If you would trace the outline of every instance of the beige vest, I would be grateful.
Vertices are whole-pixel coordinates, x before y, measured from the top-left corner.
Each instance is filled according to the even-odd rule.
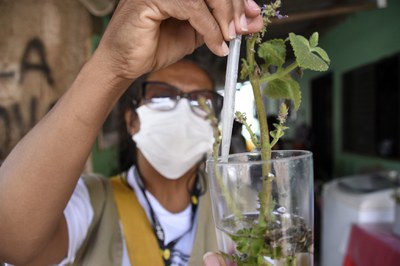
[[[89,229],[87,237],[81,247],[77,254],[73,265],[102,266],[121,266],[122,260],[122,238],[119,223],[118,212],[114,202],[112,189],[107,179],[97,175],[88,175],[83,177],[86,185],[89,191],[92,207],[94,211],[93,221]],[[202,259],[204,254],[209,251],[218,251],[216,239],[216,232],[212,217],[210,197],[208,192],[200,198],[199,210],[198,226],[196,230],[196,235],[191,256],[189,260],[189,266],[195,266],[202,265]],[[159,256],[159,250],[148,251],[149,254],[154,254],[154,256]],[[147,237],[144,234],[143,238]],[[146,266],[152,265],[142,265]]]

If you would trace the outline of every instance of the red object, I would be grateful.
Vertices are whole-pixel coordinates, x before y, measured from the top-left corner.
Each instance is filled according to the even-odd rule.
[[[392,229],[393,225],[388,223],[381,223],[377,224],[353,224],[346,255],[342,266],[400,266],[400,236],[397,236],[392,233]]]

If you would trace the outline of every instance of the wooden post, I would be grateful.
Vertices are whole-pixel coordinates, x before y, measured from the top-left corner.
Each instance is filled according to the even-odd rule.
[[[20,0],[16,1],[8,0],[0,0],[0,161],[4,159],[17,142],[36,124],[55,103],[72,82],[80,69],[91,53],[91,42],[92,24],[90,14],[79,0]]]

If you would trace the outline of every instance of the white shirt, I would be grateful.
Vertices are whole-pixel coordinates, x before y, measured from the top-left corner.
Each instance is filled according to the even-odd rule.
[[[146,191],[147,197],[164,231],[166,244],[182,235],[190,229],[193,229],[184,235],[178,242],[175,247],[178,252],[172,252],[171,257],[172,265],[181,266],[187,265],[194,240],[197,223],[197,213],[195,218],[193,227],[191,228],[191,207],[190,203],[186,209],[179,213],[172,213],[165,209],[152,194]],[[58,265],[62,266],[73,262],[76,254],[85,238],[93,218],[93,210],[91,204],[88,190],[83,180],[79,180],[72,196],[64,212],[68,226],[69,244],[67,257]],[[136,172],[133,166],[128,172],[127,180],[129,184],[133,189],[137,197],[139,202],[144,209],[149,221],[151,221],[150,214],[150,209],[144,196],[134,176]],[[123,240],[123,249],[122,266],[130,266],[129,256],[126,247],[124,237]],[[122,225],[120,230],[123,232]]]

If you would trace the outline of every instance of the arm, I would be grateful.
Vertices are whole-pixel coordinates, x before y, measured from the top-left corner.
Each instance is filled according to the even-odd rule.
[[[71,195],[89,154],[98,132],[109,112],[132,80],[145,73],[167,66],[192,51],[204,42],[216,54],[221,56],[227,53],[224,41],[230,38],[229,22],[234,21],[237,34],[244,33],[245,25],[240,23],[242,14],[246,13],[248,20],[248,33],[261,29],[262,20],[253,2],[241,0],[198,0],[194,1],[178,0],[121,0],[97,50],[92,57],[84,66],[71,86],[55,106],[17,145],[0,168],[0,260],[16,264],[36,263],[41,265],[59,262],[67,254],[68,236],[63,211]]]

